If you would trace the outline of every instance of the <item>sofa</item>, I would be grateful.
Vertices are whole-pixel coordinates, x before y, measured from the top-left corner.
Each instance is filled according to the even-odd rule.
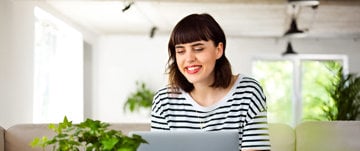
[[[272,147],[272,151],[360,151],[360,121],[338,121],[326,122],[315,121],[311,122],[305,122],[300,124],[294,128],[285,124],[273,123],[269,123],[270,139]],[[56,134],[49,130],[47,124],[18,124],[6,129],[0,127],[0,151],[41,151],[41,148],[31,148],[29,145],[33,138],[37,137],[46,136],[50,137]],[[149,131],[150,127],[148,123],[112,123],[110,128],[120,130],[125,134],[131,131]],[[45,150],[51,150],[49,147]]]

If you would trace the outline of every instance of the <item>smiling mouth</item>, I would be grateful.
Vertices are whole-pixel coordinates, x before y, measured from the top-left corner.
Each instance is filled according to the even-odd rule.
[[[199,66],[190,66],[185,68],[186,72],[190,74],[194,74],[200,71],[200,70],[202,66],[198,65]]]

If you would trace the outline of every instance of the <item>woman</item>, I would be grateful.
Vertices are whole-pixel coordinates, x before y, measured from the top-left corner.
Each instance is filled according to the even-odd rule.
[[[224,32],[217,22],[208,14],[192,14],[182,19],[174,28],[171,34],[168,46],[169,57],[167,70],[168,68],[170,86],[162,89],[157,92],[153,100],[151,126],[151,130],[187,130],[210,131],[221,131],[236,130],[239,134],[239,146],[240,150],[270,150],[270,145],[268,131],[266,106],[265,97],[260,86],[257,81],[251,78],[240,74],[234,76],[231,70],[231,66],[225,55],[226,40]]]

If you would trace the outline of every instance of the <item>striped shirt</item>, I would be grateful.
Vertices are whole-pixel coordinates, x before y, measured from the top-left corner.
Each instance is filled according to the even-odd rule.
[[[168,88],[164,88],[160,90],[155,94],[152,107],[151,118],[151,131],[169,130],[174,131],[180,130],[205,131],[238,131],[239,137],[239,149],[270,150],[270,145],[267,120],[266,104],[266,100],[261,87],[256,80],[246,76],[239,75],[234,85],[225,97],[212,106],[206,107],[201,106],[195,102],[189,94],[182,90],[175,92]]]

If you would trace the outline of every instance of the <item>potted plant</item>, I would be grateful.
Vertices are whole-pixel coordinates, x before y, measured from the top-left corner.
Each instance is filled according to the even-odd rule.
[[[138,135],[128,136],[123,134],[119,131],[108,129],[109,125],[108,123],[105,123],[98,120],[87,119],[87,120],[78,124],[72,124],[72,122],[68,120],[65,115],[64,121],[56,125],[54,124],[49,124],[49,129],[53,130],[57,134],[53,137],[49,138],[45,136],[41,138],[34,138],[30,145],[33,147],[42,147],[45,151],[45,147],[52,146],[52,150],[61,151],[77,151],[81,150],[92,151],[136,151],[141,143],[148,143],[142,137]]]
[[[324,101],[322,108],[324,118],[330,121],[337,120],[357,120],[360,116],[360,77],[353,73],[343,75],[343,70],[341,67],[337,72],[337,74],[331,83],[331,85],[325,88],[330,96],[330,100]]]
[[[147,87],[145,83],[143,82],[138,82],[137,80],[136,84],[137,88],[135,92],[131,93],[129,97],[127,99],[124,104],[124,111],[129,110],[131,111],[129,112],[135,112],[133,111],[138,110],[141,108],[151,108],[153,98],[155,93]]]

